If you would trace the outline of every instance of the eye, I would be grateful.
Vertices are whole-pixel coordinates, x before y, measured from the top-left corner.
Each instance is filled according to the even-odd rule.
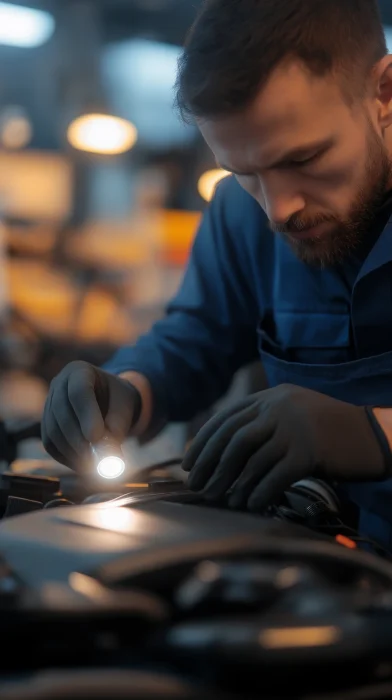
[[[291,161],[292,166],[297,167],[302,167],[310,164],[316,161],[321,157],[322,153],[323,152],[317,152],[317,153],[312,155],[312,156],[305,159],[299,160],[295,160]]]

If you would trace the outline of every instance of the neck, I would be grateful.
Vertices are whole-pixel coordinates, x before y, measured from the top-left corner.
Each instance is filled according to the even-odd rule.
[[[388,192],[392,190],[392,130],[388,129],[387,129],[385,133],[384,139],[386,147],[389,157],[391,165],[391,172],[388,184],[387,191]]]

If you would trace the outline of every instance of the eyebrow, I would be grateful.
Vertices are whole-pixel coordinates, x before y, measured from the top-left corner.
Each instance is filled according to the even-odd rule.
[[[275,169],[287,164],[291,161],[305,159],[308,154],[326,151],[333,145],[334,139],[330,137],[329,138],[303,146],[294,148],[279,159],[268,166],[267,169]],[[216,161],[219,168],[221,168],[233,174],[240,175],[246,175],[248,173],[237,170]]]

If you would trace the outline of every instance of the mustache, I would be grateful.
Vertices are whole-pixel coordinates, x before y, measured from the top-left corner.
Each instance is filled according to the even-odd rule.
[[[335,220],[331,217],[321,215],[312,219],[304,220],[297,216],[292,217],[291,219],[284,224],[277,224],[273,222],[269,222],[270,229],[275,233],[284,234],[288,235],[293,234],[302,233],[323,223],[328,223]]]

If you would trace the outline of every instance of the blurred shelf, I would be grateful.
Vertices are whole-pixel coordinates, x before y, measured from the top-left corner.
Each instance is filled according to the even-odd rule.
[[[85,291],[79,289],[69,274],[51,269],[46,265],[37,261],[11,260],[7,266],[7,272],[9,288],[9,303],[24,317],[30,319],[36,329],[44,334],[58,338],[71,337],[78,341],[89,342],[111,341],[116,344],[127,341],[135,335],[136,331],[127,310],[121,308],[116,300],[98,288],[93,288]]]

